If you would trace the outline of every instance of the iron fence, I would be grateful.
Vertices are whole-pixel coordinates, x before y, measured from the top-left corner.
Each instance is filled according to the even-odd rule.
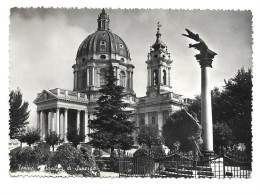
[[[242,157],[237,155],[232,155],[232,153],[227,153],[222,155],[218,155],[210,153],[203,156],[195,156],[190,153],[170,153],[166,155],[156,155],[155,153],[148,151],[150,152],[139,154],[141,155],[121,154],[119,157],[119,177],[158,177],[191,178],[251,178],[251,158]]]

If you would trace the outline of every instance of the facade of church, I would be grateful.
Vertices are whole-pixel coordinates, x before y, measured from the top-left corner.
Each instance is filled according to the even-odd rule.
[[[110,64],[114,67],[114,71],[118,80],[116,84],[124,86],[126,95],[124,100],[130,104],[129,110],[132,110],[135,114],[134,120],[137,126],[144,124],[157,124],[160,130],[169,115],[187,104],[187,99],[183,99],[181,95],[172,93],[171,78],[171,71],[172,61],[166,45],[161,41],[160,24],[158,24],[155,43],[151,46],[147,61],[147,89],[145,97],[136,97],[133,89],[134,67],[131,63],[130,53],[127,46],[121,38],[109,29],[109,25],[110,19],[103,9],[98,18],[98,27],[97,31],[87,37],[80,45],[76,57],[76,63],[72,66],[74,77],[74,87],[73,91],[58,88],[51,90],[44,89],[37,97],[34,102],[37,106],[37,126],[41,131],[42,140],[49,131],[56,131],[66,142],[66,134],[69,129],[77,129],[83,131],[87,134],[92,130],[88,128],[89,120],[93,119],[93,114],[96,103],[100,95],[99,90],[106,82],[106,75],[107,69]],[[85,142],[90,141],[87,135]]]

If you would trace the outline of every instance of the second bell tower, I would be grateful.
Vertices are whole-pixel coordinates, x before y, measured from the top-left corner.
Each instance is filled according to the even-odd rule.
[[[146,62],[147,64],[148,79],[147,83],[147,91],[146,93],[148,97],[153,97],[159,94],[168,93],[166,92],[171,92],[172,86],[171,88],[170,77],[171,65],[172,61],[170,58],[170,54],[167,49],[167,46],[161,41],[161,37],[160,28],[162,26],[158,21],[157,26],[156,40],[155,43],[151,46],[150,51],[148,54],[148,58]]]

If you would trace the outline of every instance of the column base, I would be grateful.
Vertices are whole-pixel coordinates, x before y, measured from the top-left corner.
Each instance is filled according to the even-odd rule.
[[[213,159],[217,156],[216,155],[214,151],[204,150],[203,152],[202,150],[202,155],[203,155],[201,159],[202,160],[202,164],[200,165],[205,166],[210,166],[211,162],[211,159]]]
[[[210,150],[204,150],[202,151],[201,151],[204,156],[209,156],[215,154],[215,152]]]

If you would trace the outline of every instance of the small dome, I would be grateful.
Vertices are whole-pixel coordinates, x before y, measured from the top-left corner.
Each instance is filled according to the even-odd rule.
[[[99,16],[98,20],[98,30],[94,33],[90,35],[83,41],[79,47],[76,58],[79,59],[84,58],[85,61],[94,59],[94,55],[99,55],[103,56],[107,55],[112,59],[116,57],[114,56],[118,56],[128,59],[126,60],[131,60],[130,58],[130,54],[127,46],[121,38],[117,35],[111,32],[109,28],[109,24],[110,20],[108,15],[106,14],[104,8]]]

